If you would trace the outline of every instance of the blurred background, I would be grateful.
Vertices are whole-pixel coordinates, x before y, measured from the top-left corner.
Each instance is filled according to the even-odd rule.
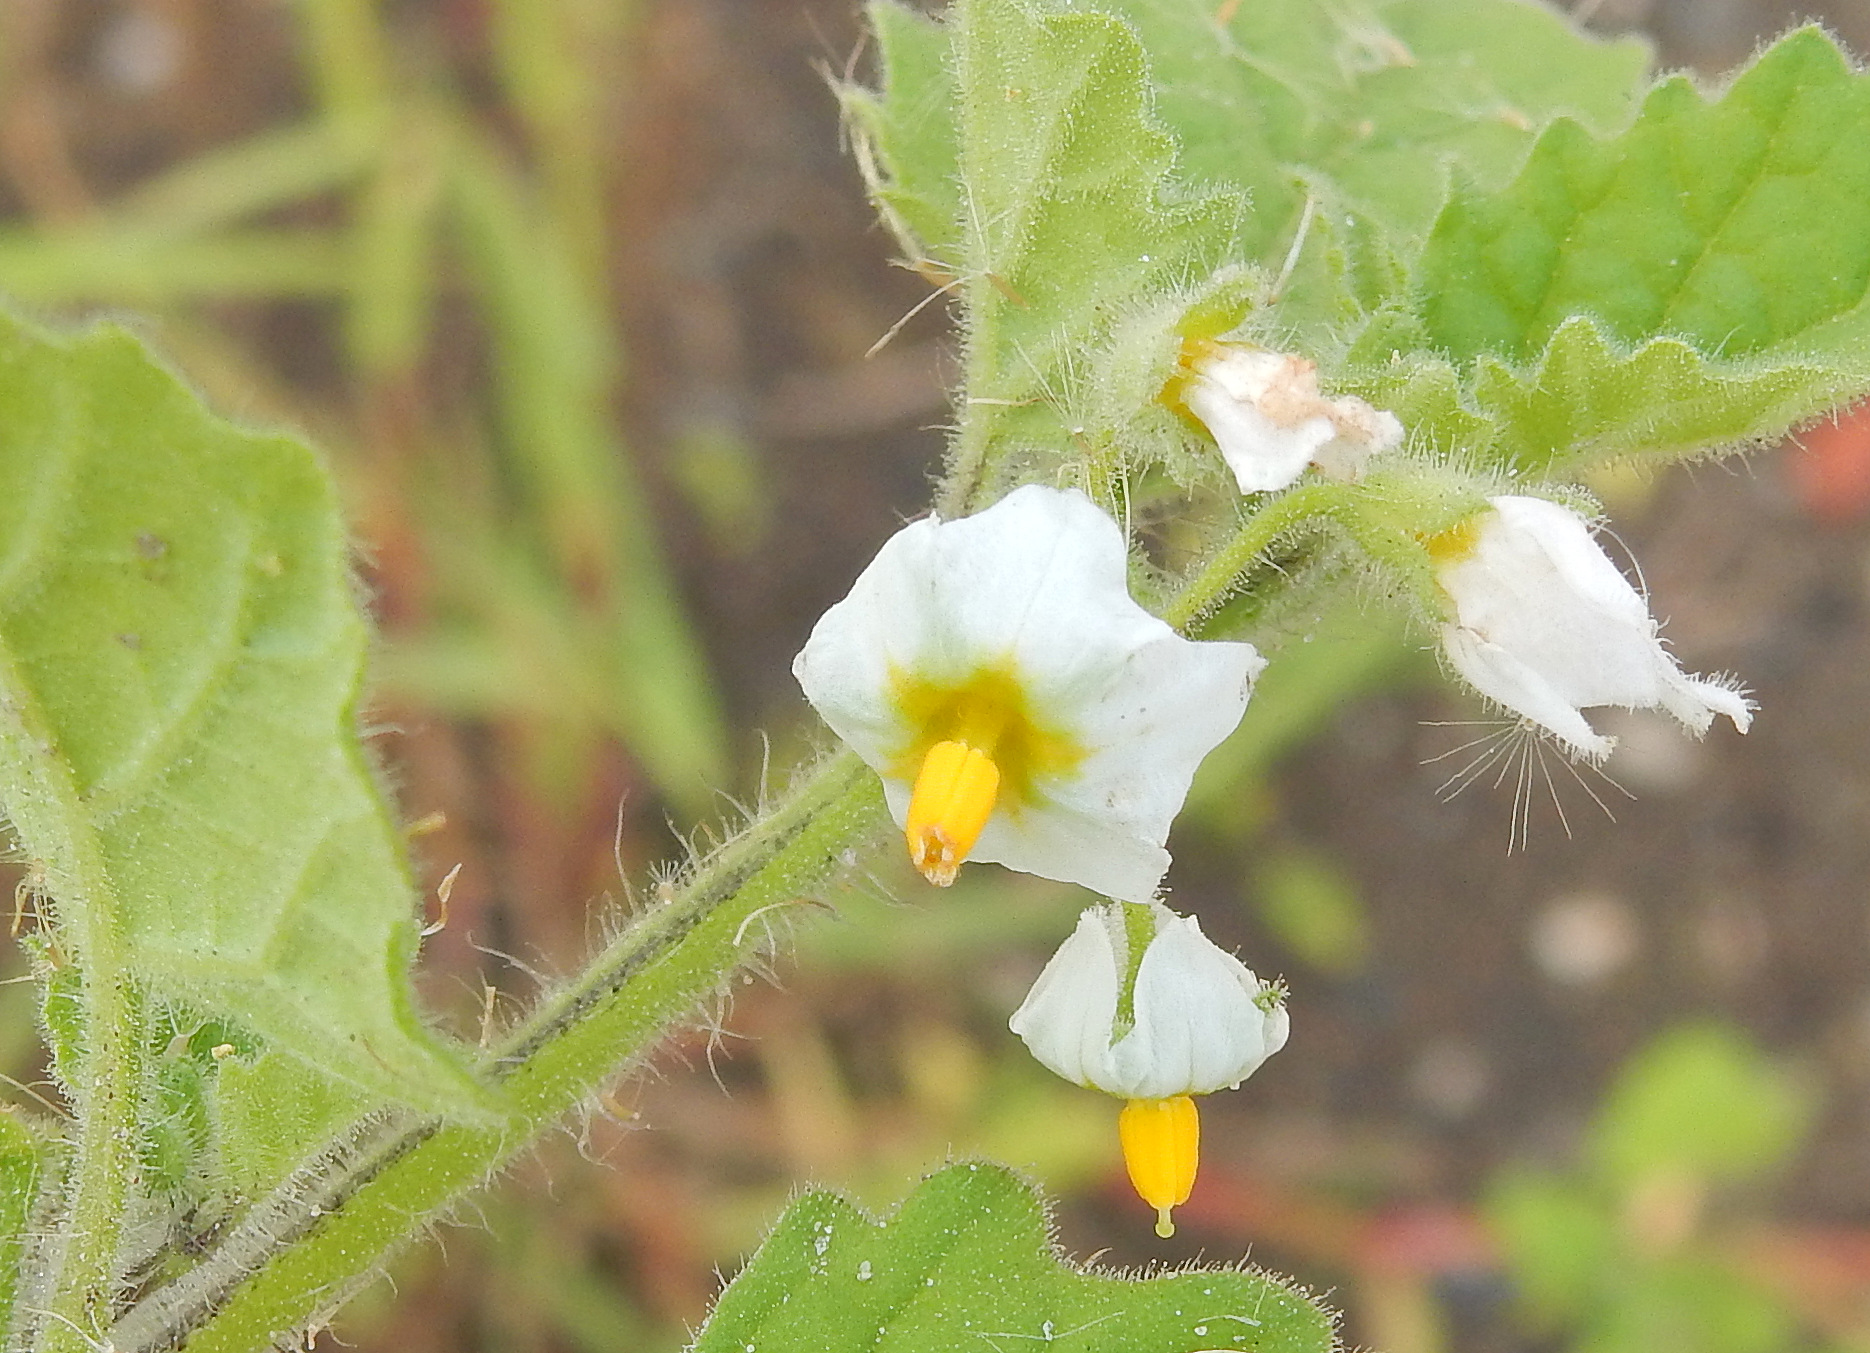
[[[1173,903],[1292,991],[1293,1043],[1240,1091],[1207,1101],[1203,1177],[1167,1243],[1121,1177],[1113,1102],[1050,1078],[1005,1030],[1005,1021],[1085,897],[983,865],[938,896],[891,859],[797,930],[791,955],[722,1004],[356,1304],[335,1333],[345,1347],[392,1350],[676,1350],[793,1189],[822,1182],[881,1209],[951,1154],[988,1153],[1026,1169],[1058,1196],[1061,1247],[1128,1267],[1247,1258],[1297,1276],[1345,1311],[1345,1342],[1395,1353],[1722,1353],[1870,1349],[1870,722],[1870,431],[1848,419],[1744,460],[1598,484],[1687,668],[1739,672],[1763,706],[1752,735],[1688,743],[1669,724],[1622,716],[1608,781],[1537,761],[1475,765],[1478,707],[1442,684],[1422,642],[1380,615],[1331,614],[1287,640],[1241,731],[1206,767],[1174,842]],[[821,743],[787,670],[810,625],[900,521],[923,510],[940,457],[953,338],[937,305],[868,354],[927,287],[892,261],[843,148],[829,76],[868,69],[851,0],[0,0],[0,293],[33,315],[124,317],[230,418],[298,429],[327,450],[354,514],[362,574],[384,632],[370,723],[433,885],[458,866],[446,927],[426,941],[421,984],[437,1016],[467,1035],[577,959],[682,850]],[[1798,17],[1821,17],[1858,52],[1870,51],[1865,0],[1582,0],[1579,16],[1601,31],[1648,33],[1666,66],[1721,72]],[[27,986],[0,986],[0,1067],[30,1086],[39,1076]]]

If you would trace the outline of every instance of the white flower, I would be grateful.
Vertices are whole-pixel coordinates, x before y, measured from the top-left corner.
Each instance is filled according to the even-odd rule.
[[[1275,989],[1203,935],[1196,918],[1179,916],[1160,905],[1106,903],[1084,910],[1074,931],[1048,963],[1009,1024],[1044,1066],[1066,1079],[1124,1099],[1161,1099],[1234,1088],[1284,1045],[1288,1035],[1288,1017]],[[1125,982],[1136,945],[1143,948],[1126,1004]]]
[[[1743,734],[1751,723],[1752,703],[1731,684],[1686,674],[1664,647],[1646,603],[1594,540],[1588,522],[1567,508],[1539,498],[1508,495],[1490,498],[1491,509],[1428,541],[1439,584],[1452,604],[1453,618],[1441,628],[1444,651],[1455,670],[1483,694],[1546,729],[1581,756],[1596,761],[1608,756],[1616,740],[1593,730],[1580,712],[1589,707],[1663,708],[1699,736],[1718,713],[1727,716]]]
[[[1355,480],[1371,455],[1397,447],[1404,434],[1398,418],[1355,397],[1325,398],[1318,388],[1315,363],[1299,357],[1247,346],[1198,341],[1190,344],[1183,363],[1188,374],[1178,394],[1189,411],[1209,429],[1244,494],[1287,488],[1312,464],[1332,479]]]
[[[1195,918],[1179,916],[1158,904],[1106,903],[1084,910],[1074,931],[1049,961],[1009,1024],[1043,1065],[1067,1080],[1128,1100],[1120,1125],[1126,1163],[1138,1193],[1159,1212],[1158,1232],[1170,1234],[1169,1210],[1185,1201],[1193,1184],[1198,1154],[1198,1119],[1191,1097],[1236,1086],[1286,1043],[1290,1028],[1281,988],[1263,981],[1203,935]]]
[[[976,516],[945,522],[932,517],[912,523],[887,541],[845,597],[821,618],[792,668],[807,697],[833,731],[882,775],[890,810],[908,838],[912,858],[932,882],[948,883],[969,856],[1126,898],[1150,898],[1170,862],[1163,844],[1200,759],[1237,725],[1263,661],[1248,644],[1188,641],[1134,603],[1127,591],[1128,556],[1121,530],[1081,493],[1027,485]]]

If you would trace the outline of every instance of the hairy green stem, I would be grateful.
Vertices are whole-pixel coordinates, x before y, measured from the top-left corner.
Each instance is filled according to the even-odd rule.
[[[780,804],[699,864],[685,883],[638,914],[580,977],[547,997],[489,1052],[489,1070],[502,1083],[513,1118],[503,1127],[452,1126],[402,1113],[373,1116],[258,1204],[200,1265],[139,1301],[110,1333],[116,1353],[184,1347],[194,1353],[242,1353],[286,1342],[323,1321],[380,1271],[386,1260],[564,1116],[596,1098],[605,1085],[648,1053],[671,1026],[695,1014],[735,970],[769,950],[790,919],[880,836],[888,821],[876,775],[846,751],[823,763]]]
[[[66,1077],[79,1119],[60,1234],[39,1257],[47,1270],[38,1286],[48,1294],[48,1305],[16,1322],[16,1331],[31,1331],[30,1346],[44,1353],[74,1353],[92,1347],[107,1322],[120,1280],[119,1259],[137,1165],[138,1110],[142,1086],[136,995],[129,977],[116,895],[95,836],[71,824],[84,821],[80,792],[71,769],[35,702],[20,694],[0,701],[0,756],[8,782],[32,786],[8,803],[8,815],[23,849],[46,870],[50,894],[60,899],[54,943],[83,975],[77,994],[82,1017],[72,1076]],[[31,691],[10,652],[0,647],[0,690]]]
[[[1162,619],[1179,631],[1188,632],[1198,627],[1203,618],[1238,588],[1243,577],[1263,553],[1283,537],[1321,520],[1334,517],[1334,510],[1344,501],[1342,486],[1321,483],[1298,487],[1273,500],[1252,517],[1203,565],[1165,608]]]

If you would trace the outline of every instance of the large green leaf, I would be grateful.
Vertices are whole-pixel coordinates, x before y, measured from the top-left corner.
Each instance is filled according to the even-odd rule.
[[[949,29],[943,24],[892,0],[871,0],[866,11],[876,41],[883,88],[875,90],[851,83],[840,87],[841,102],[857,133],[856,150],[874,202],[912,260],[927,259],[957,272],[962,262],[959,250],[962,216],[949,55]]]
[[[949,1353],[957,1348],[1042,1346],[1064,1353],[1189,1353],[1193,1350],[1249,1349],[1269,1353],[1330,1350],[1335,1344],[1331,1318],[1308,1298],[1265,1274],[1229,1269],[1195,1269],[1143,1281],[1070,1266],[1048,1245],[1044,1213],[1032,1190],[1003,1167],[957,1163],[928,1178],[887,1222],[873,1221],[835,1194],[814,1191],[793,1204],[751,1262],[726,1291],[695,1346],[695,1353],[786,1353],[855,1353],[862,1351]]]
[[[1675,459],[1778,437],[1859,394],[1870,381],[1870,156],[1870,80],[1854,73],[1822,32],[1808,28],[1776,44],[1719,99],[1707,100],[1682,78],[1659,85],[1628,132],[1600,141],[1572,122],[1554,124],[1513,183],[1490,191],[1469,185],[1456,192],[1432,229],[1416,272],[1417,309],[1387,311],[1358,338],[1351,365],[1368,374],[1354,388],[1404,419],[1417,447],[1436,447],[1533,476],[1567,476],[1592,463],[1616,459]]]
[[[1184,171],[1194,179],[1237,186],[1251,193],[1254,213],[1242,240],[1250,257],[1276,264],[1297,222],[1308,186],[1329,185],[1343,200],[1406,235],[1424,232],[1442,202],[1449,163],[1478,181],[1498,182],[1517,168],[1539,127],[1565,113],[1608,131],[1628,120],[1649,61],[1642,43],[1606,42],[1582,35],[1554,10],[1522,0],[1359,0],[1325,6],[1314,0],[1255,0],[1229,5],[1200,0],[1104,0],[1103,6],[1132,20],[1149,51],[1158,89],[1158,112],[1184,147]]]
[[[1589,313],[1613,339],[1631,345],[1670,335],[1727,360],[1805,350],[1818,327],[1850,316],[1860,321],[1825,337],[1824,349],[1862,351],[1870,266],[1870,79],[1857,75],[1822,31],[1810,27],[1776,43],[1719,98],[1709,101],[1685,77],[1668,80],[1651,94],[1629,132],[1601,141],[1576,124],[1561,121],[1542,136],[1523,172],[1504,190],[1456,192],[1432,230],[1418,270],[1426,339],[1458,362],[1486,353],[1520,363],[1534,361],[1569,317]]]
[[[1402,418],[1420,447],[1458,448],[1474,460],[1535,477],[1569,477],[1590,464],[1615,460],[1668,460],[1694,457],[1712,449],[1778,438],[1808,419],[1861,393],[1870,371],[1846,358],[1824,353],[1778,361],[1726,361],[1706,356],[1681,338],[1661,337],[1632,347],[1606,336],[1595,319],[1578,315],[1559,327],[1534,365],[1524,369],[1488,354],[1475,359],[1464,377],[1440,357],[1418,353],[1378,368],[1373,376],[1346,385]]]
[[[1635,41],[1604,42],[1581,34],[1554,11],[1523,0],[1361,0],[1325,7],[1312,0],[1261,0],[1231,5],[1202,0],[1104,0],[1093,6],[1129,21],[1149,55],[1153,115],[1180,145],[1180,174],[1190,182],[1239,190],[1252,206],[1241,224],[1236,258],[1277,268],[1292,241],[1308,195],[1329,208],[1317,217],[1280,322],[1289,329],[1346,317],[1345,295],[1367,309],[1392,285],[1390,255],[1406,257],[1443,202],[1451,165],[1468,181],[1497,187],[1519,167],[1540,128],[1565,113],[1607,132],[1620,128],[1633,112],[1648,64],[1647,50]],[[873,0],[869,11],[880,49],[883,89],[847,91],[847,104],[860,128],[874,198],[912,251],[960,267],[963,220],[948,31],[891,0]]]
[[[289,439],[246,432],[214,419],[124,331],[106,326],[56,341],[0,316],[0,549],[0,790],[21,851],[43,870],[59,931],[76,934],[78,967],[121,954],[121,971],[87,973],[86,981],[125,982],[246,1029],[335,1078],[423,1108],[462,1109],[477,1097],[472,1080],[416,1017],[407,976],[417,943],[417,902],[400,837],[358,737],[356,703],[367,638],[330,482],[310,451]]]

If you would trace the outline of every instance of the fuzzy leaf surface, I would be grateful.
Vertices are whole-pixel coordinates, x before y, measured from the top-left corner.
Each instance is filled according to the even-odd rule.
[[[1566,477],[1596,462],[1693,458],[1711,448],[1779,438],[1813,416],[1850,400],[1863,390],[1868,374],[1848,361],[1821,354],[1770,362],[1711,359],[1680,338],[1663,337],[1632,347],[1611,339],[1591,316],[1576,316],[1560,326],[1535,365],[1523,369],[1487,354],[1474,360],[1464,378],[1450,363],[1416,353],[1367,379],[1345,385],[1398,415],[1422,445],[1453,449],[1532,478]]]
[[[1795,31],[1769,49],[1717,99],[1708,99],[1683,77],[1658,85],[1627,133],[1601,141],[1576,123],[1560,122],[1542,136],[1523,172],[1503,190],[1456,192],[1431,232],[1419,271],[1426,339],[1457,362],[1488,353],[1518,364],[1535,360],[1570,316],[1589,313],[1612,339],[1633,345],[1670,335],[1728,360],[1863,349],[1870,266],[1870,79],[1855,72],[1821,30]]]
[[[1252,1349],[1265,1353],[1325,1352],[1334,1346],[1332,1319],[1305,1296],[1266,1275],[1229,1269],[1195,1270],[1143,1280],[1078,1269],[1061,1260],[1048,1243],[1044,1213],[1032,1189],[1005,1168],[983,1164],[956,1164],[928,1177],[888,1221],[876,1222],[833,1193],[815,1191],[797,1200],[721,1299],[694,1347],[694,1353],[741,1353],[750,1346],[764,1353],[856,1353],[857,1349],[903,1353],[947,1353],[959,1347],[1043,1345],[1060,1353],[1190,1353],[1194,1350]]]
[[[40,1167],[40,1143],[13,1112],[0,1112],[0,1329],[8,1328],[20,1273],[20,1260],[38,1190]]]
[[[1605,132],[1621,128],[1635,109],[1650,59],[1642,43],[1583,36],[1554,11],[1518,0],[1367,0],[1322,8],[1312,0],[1261,0],[1231,7],[1202,0],[1105,0],[1096,7],[1132,24],[1149,56],[1153,115],[1180,146],[1180,174],[1190,183],[1237,190],[1252,208],[1241,220],[1235,259],[1277,268],[1292,240],[1308,193],[1329,208],[1316,219],[1281,322],[1338,318],[1374,304],[1401,280],[1394,260],[1406,258],[1443,203],[1451,165],[1468,181],[1497,187],[1521,164],[1539,129],[1564,114]],[[888,0],[873,0],[869,13],[880,51],[881,91],[852,90],[848,102],[869,147],[873,196],[914,252],[957,265],[963,203],[956,190],[960,162],[951,126],[954,86],[948,57],[949,29]]]
[[[1857,149],[1870,134],[1870,80],[1852,71],[1827,37],[1808,28],[1773,46],[1718,99],[1707,99],[1683,78],[1659,85],[1628,132],[1600,141],[1575,123],[1558,122],[1541,138],[1523,172],[1506,188],[1457,191],[1429,236],[1418,270],[1419,312],[1372,327],[1359,340],[1356,363],[1374,374],[1360,389],[1401,416],[1421,444],[1464,448],[1477,458],[1535,477],[1565,475],[1606,459],[1679,459],[1714,448],[1775,438],[1858,395],[1870,381],[1870,162]]]
[[[961,197],[957,177],[957,151],[948,26],[892,0],[872,0],[865,12],[877,45],[882,87],[874,90],[853,83],[839,87],[843,106],[856,128],[858,157],[873,201],[912,261],[927,258],[952,269],[960,266]]]
[[[1249,258],[1276,265],[1293,233],[1309,186],[1407,236],[1424,233],[1442,202],[1450,163],[1472,180],[1497,184],[1518,167],[1539,128],[1564,113],[1611,132],[1628,120],[1648,65],[1648,50],[1635,40],[1603,41],[1581,34],[1554,10],[1516,0],[1361,0],[1321,7],[1315,0],[1260,0],[1218,7],[1203,0],[1106,0],[1106,7],[1134,22],[1149,52],[1158,87],[1158,113],[1184,146],[1184,171],[1194,180],[1235,186],[1249,193],[1255,210],[1242,239]]]
[[[1154,116],[1147,59],[1130,25],[1106,13],[1056,10],[1018,0],[971,0],[954,13],[959,178],[964,187],[964,306],[967,318],[967,407],[954,470],[966,493],[976,489],[970,456],[991,445],[1002,464],[1071,453],[1084,355],[1097,349],[1118,315],[1213,273],[1232,254],[1243,203],[1234,194],[1191,194],[1175,179],[1175,140]]]
[[[248,1030],[332,1077],[389,1098],[445,1112],[475,1104],[476,1086],[415,1015],[407,973],[417,944],[417,903],[401,840],[358,738],[355,709],[367,640],[331,482],[310,451],[289,439],[246,432],[215,419],[127,333],[109,326],[54,340],[0,315],[0,544],[0,796],[22,852],[44,870],[57,924],[116,936],[129,970],[109,975]]]

